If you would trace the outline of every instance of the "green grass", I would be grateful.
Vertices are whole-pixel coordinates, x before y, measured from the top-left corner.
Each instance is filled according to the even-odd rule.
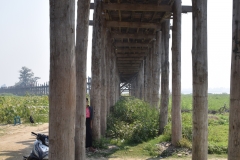
[[[116,145],[120,148],[104,154],[104,156],[111,157],[138,157],[145,158],[159,156],[160,151],[157,144],[171,140],[171,98],[169,105],[169,113],[168,125],[166,126],[164,135],[157,136],[158,126],[158,111],[151,108],[150,105],[140,100],[130,97],[126,97],[118,102],[114,108],[114,113],[108,119],[108,124],[107,139],[103,138],[99,141],[93,144],[99,148],[106,148],[108,144],[112,144]],[[48,122],[48,96],[14,96],[0,96],[0,123],[13,123],[13,117],[17,115],[27,121],[30,115],[33,115],[36,122]],[[222,157],[226,156],[228,139],[229,113],[225,113],[223,114],[209,114],[208,125],[208,145],[209,143],[208,151],[210,155],[218,155]],[[187,113],[182,113],[183,139],[180,141],[179,146],[189,148],[191,148],[192,128],[192,116],[191,111]],[[226,104],[227,108],[229,108],[229,95],[225,94],[209,94],[208,100],[209,110],[215,110],[217,111]],[[192,110],[192,95],[182,95],[182,109]],[[170,157],[176,157],[176,155]]]
[[[125,141],[121,141],[122,139],[117,136],[115,137],[114,144],[118,145],[120,149],[114,152],[111,156],[124,157],[154,157],[159,156],[159,149],[156,144],[163,142],[162,139],[166,141],[170,141],[171,133],[171,116],[170,112],[171,108],[169,106],[169,115],[168,124],[165,128],[165,134],[142,142],[136,143]],[[209,134],[208,135],[208,151],[210,155],[216,154],[220,157],[226,157],[227,149],[228,138],[228,134],[229,114],[227,113],[220,114],[209,114],[208,125]],[[182,129],[183,139],[179,142],[179,146],[191,149],[192,145],[192,115],[191,111],[186,113],[182,113],[182,124],[183,128]],[[209,110],[213,110],[217,111],[226,104],[227,108],[229,108],[229,95],[225,94],[209,94],[208,100],[209,102]],[[188,110],[192,110],[192,95],[182,95],[182,108]],[[115,121],[115,125],[123,126],[120,121]],[[128,110],[123,111],[125,115],[129,115]],[[177,152],[170,157],[177,157]],[[126,104],[120,104],[124,106]]]

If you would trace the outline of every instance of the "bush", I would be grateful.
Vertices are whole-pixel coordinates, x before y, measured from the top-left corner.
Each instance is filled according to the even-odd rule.
[[[158,111],[147,103],[141,100],[131,97],[122,97],[116,104],[113,109],[108,118],[107,125],[107,135],[113,138],[117,138],[126,140],[127,141],[136,143],[148,140],[148,139],[156,137],[158,133]]]
[[[48,102],[48,97],[46,96],[26,96],[22,97],[18,96],[0,96],[0,123],[14,123],[14,117],[19,115],[22,121],[29,122],[29,118],[31,114],[35,122],[48,122],[48,115],[49,111]]]

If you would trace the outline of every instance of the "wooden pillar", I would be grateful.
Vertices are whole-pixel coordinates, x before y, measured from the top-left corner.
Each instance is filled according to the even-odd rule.
[[[110,58],[111,54],[111,44],[110,33],[108,29],[107,32],[107,41],[106,46],[107,44],[106,59],[106,75],[107,81],[106,79],[107,89],[106,99],[107,101],[106,100],[107,105],[106,103],[107,111],[107,115],[109,115],[110,109],[110,85],[111,85],[110,82],[110,69],[111,69],[110,67],[110,63],[112,63]]]
[[[240,7],[240,1],[238,0],[233,0],[233,9],[232,30],[232,48],[231,69],[231,76],[230,97],[230,104],[229,125],[229,129],[228,150],[228,160],[236,160],[240,159],[240,107],[240,53],[239,55],[240,49],[240,11],[239,13]]]
[[[144,100],[144,62],[142,62],[139,72],[140,80],[140,84],[139,95],[139,99]]]
[[[75,154],[75,143],[74,139],[75,133],[75,112],[76,108],[75,79],[75,36],[75,0],[50,0],[50,85],[49,106],[50,110],[49,117],[49,143],[50,141],[49,159],[54,160],[64,159],[69,160],[74,160]]]
[[[143,62],[144,64],[144,101],[147,101],[147,93],[148,87],[147,89],[148,84],[147,77],[147,66],[146,61],[147,63],[147,57],[145,57]]]
[[[193,21],[193,28],[192,57],[193,91],[193,131],[192,154],[192,160],[207,160],[208,146],[208,100],[207,102],[208,94],[208,76],[207,53],[207,0],[193,0],[192,3],[193,11],[192,15]]]
[[[153,69],[152,82],[153,86],[152,95],[152,104],[157,110],[159,107],[160,92],[159,94],[160,87],[160,76],[161,60],[160,62],[161,56],[161,45],[160,47],[161,39],[161,32],[159,31],[157,32],[156,33],[156,40],[154,44],[155,46],[154,45],[153,62]]]
[[[146,60],[147,68],[147,102],[151,104],[152,104],[152,59],[153,49],[151,49],[153,48],[149,49],[149,55],[147,57],[147,62]]]
[[[101,44],[101,31],[102,23],[101,14],[102,16],[101,9],[101,0],[95,0],[94,2],[94,6],[93,25],[93,30],[92,49],[92,67],[91,69],[92,73],[91,90],[90,99],[91,105],[93,108],[94,115],[93,124],[93,132],[92,130],[93,138],[96,140],[101,138],[101,134],[100,125],[101,119],[100,115],[101,107],[101,80],[100,82],[101,76],[101,49],[102,51]]]
[[[75,132],[75,160],[78,160],[85,159],[85,147],[86,127],[86,123],[85,125],[86,117],[86,66],[87,56],[88,36],[89,18],[90,4],[90,0],[86,1],[78,1],[77,20],[76,46],[76,111]]]
[[[162,47],[161,68],[162,72],[161,73],[161,97],[160,108],[159,133],[162,134],[164,130],[164,128],[167,124],[168,117],[168,113],[169,95],[169,34],[170,22],[169,20],[165,20],[162,24]]]
[[[116,60],[115,62],[116,59],[114,49],[114,47],[111,47],[110,60],[110,107],[114,106],[115,104],[115,82],[116,84],[115,77],[115,64]]]
[[[182,11],[181,0],[175,0],[174,4],[173,5],[173,18],[172,39],[172,109],[171,113],[172,121],[172,130],[171,141],[174,146],[176,146],[181,139],[182,137],[182,130],[181,109],[181,15]]]
[[[102,55],[101,56],[101,95],[101,112],[100,110],[101,118],[101,124],[100,122],[101,128],[101,135],[103,136],[105,135],[106,127],[106,118],[107,114],[106,97],[107,90],[106,77],[106,53],[107,47],[106,43],[107,39],[106,34],[106,29],[102,27],[102,34],[101,40],[102,38],[101,45],[102,50],[100,51]]]

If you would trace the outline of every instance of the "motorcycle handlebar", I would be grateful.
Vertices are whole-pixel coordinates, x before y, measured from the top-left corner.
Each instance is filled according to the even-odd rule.
[[[31,131],[32,135],[38,136],[37,135],[39,134],[32,132]]]

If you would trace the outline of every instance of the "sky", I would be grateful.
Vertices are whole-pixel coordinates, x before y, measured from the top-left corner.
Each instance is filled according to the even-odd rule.
[[[19,81],[19,72],[21,67],[25,66],[33,71],[34,76],[41,78],[37,81],[41,84],[48,82],[49,78],[50,55],[49,26],[49,0],[0,0],[0,82],[0,86],[4,85],[11,86]],[[219,91],[229,93],[230,83],[231,48],[232,22],[232,1],[226,2],[222,0],[215,1],[213,0],[208,0],[208,80],[209,92],[215,92]],[[182,92],[191,92],[192,86],[192,59],[191,55],[192,41],[192,16],[191,12],[186,14],[182,14],[182,64],[181,68],[182,72],[181,78],[182,86]],[[89,37],[87,63],[87,76],[91,76],[91,56],[92,34],[92,27],[89,27]],[[170,37],[170,57],[169,61],[170,67],[170,90],[171,88],[171,39]],[[182,5],[191,5],[191,0],[182,0]],[[92,19],[92,10],[90,13],[90,19]]]

